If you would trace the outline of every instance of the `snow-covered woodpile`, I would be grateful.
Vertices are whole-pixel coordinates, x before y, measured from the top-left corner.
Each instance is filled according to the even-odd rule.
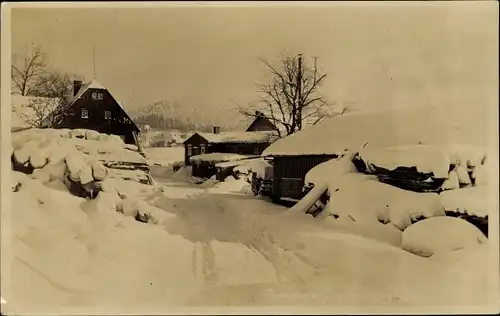
[[[372,150],[361,150],[353,159],[358,171],[367,174],[375,175],[381,181],[405,189],[418,192],[436,192],[476,186],[476,180],[480,186],[486,181],[484,172],[486,160],[486,153],[484,149],[478,146],[464,145],[447,146],[439,145],[416,145],[410,146],[390,147]]]
[[[28,174],[44,183],[63,183],[77,196],[94,198],[99,189],[99,182],[107,178],[120,178],[145,183],[150,183],[149,169],[147,162],[139,153],[127,147],[119,136],[102,134],[95,131],[79,129],[72,130],[64,129],[30,129],[12,134],[11,160],[13,169]]]
[[[499,210],[492,197],[486,176],[489,167],[486,152],[479,147],[469,146],[429,146],[419,145],[394,148],[383,148],[375,150],[361,150],[345,154],[339,158],[318,165],[309,172],[306,179],[310,191],[302,201],[295,208],[303,204],[301,211],[317,217],[324,209],[328,216],[348,218],[353,221],[378,221],[384,224],[391,224],[402,231],[418,222],[441,216],[457,217],[483,234],[488,236],[488,215]],[[329,196],[326,203],[324,198],[320,199],[325,190]],[[455,185],[446,185],[453,180]],[[321,192],[317,188],[323,188]]]

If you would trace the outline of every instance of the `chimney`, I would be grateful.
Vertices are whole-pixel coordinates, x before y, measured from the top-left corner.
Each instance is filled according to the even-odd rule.
[[[73,85],[73,96],[77,96],[76,95],[82,86],[82,81],[78,80],[74,80]]]
[[[214,126],[213,129],[213,134],[219,134],[220,132],[220,127],[218,126]]]

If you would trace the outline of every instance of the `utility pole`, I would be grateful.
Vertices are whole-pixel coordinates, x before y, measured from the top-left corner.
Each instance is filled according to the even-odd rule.
[[[302,71],[302,54],[298,54],[298,61],[297,82],[297,93],[298,99],[296,105],[297,106],[296,110],[297,126],[298,130],[301,130],[302,124],[302,98],[301,91]]]
[[[93,45],[93,65],[94,75],[94,79],[96,79],[96,73],[95,58],[95,49]]]

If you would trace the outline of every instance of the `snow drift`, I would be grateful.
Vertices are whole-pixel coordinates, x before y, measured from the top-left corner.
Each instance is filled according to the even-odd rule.
[[[473,225],[461,219],[450,217],[436,217],[423,220],[410,226],[403,232],[402,239],[402,248],[410,252],[424,257],[428,257],[440,252],[457,250],[487,242],[487,238],[482,233],[482,232]]]

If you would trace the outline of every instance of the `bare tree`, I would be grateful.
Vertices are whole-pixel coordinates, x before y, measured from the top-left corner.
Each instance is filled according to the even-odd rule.
[[[279,137],[285,136],[282,131],[289,135],[301,130],[306,125],[315,124],[328,116],[328,109],[329,104],[326,99],[319,94],[318,91],[326,79],[327,75],[319,70],[317,66],[317,58],[314,56],[312,66],[304,63],[301,53],[297,57],[283,56],[280,63],[279,67],[275,67],[265,60],[261,58],[261,60],[271,75],[271,79],[269,83],[257,83],[260,99],[246,108],[239,107],[239,112],[245,116],[253,118],[260,116],[267,118],[277,126],[277,132]]]
[[[36,89],[39,82],[38,79],[46,70],[46,65],[45,54],[43,51],[41,46],[37,44],[33,44],[29,53],[23,57],[17,56],[13,56],[13,62],[11,66],[11,75],[14,94],[15,92],[24,96],[29,95],[35,89]]]
[[[45,70],[36,80],[36,85],[31,91],[30,95],[41,97],[54,98],[65,99],[71,95],[72,90],[72,86],[73,80],[84,80],[81,76],[76,75],[72,75],[53,70]]]
[[[31,97],[29,100],[28,104],[26,104],[21,108],[12,108],[12,111],[16,113],[23,121],[27,123],[29,127],[40,128],[52,125],[53,121],[55,122],[60,116],[53,115],[60,111],[60,100],[55,98]]]
[[[66,114],[66,107],[71,102],[72,90],[72,84],[74,79],[84,80],[81,76],[67,74],[52,70],[46,69],[36,80],[37,83],[30,92],[28,104],[24,106],[24,109],[13,107],[12,111],[16,113],[31,127],[40,128],[57,126]]]
[[[64,110],[70,99],[73,79],[83,80],[81,76],[64,73],[48,68],[45,62],[45,55],[40,45],[33,45],[30,53],[23,57],[20,63],[12,64],[12,82],[15,89],[18,94],[30,97],[28,103],[21,107],[13,107],[12,111],[16,113],[31,127],[41,128],[47,126],[53,126],[61,121],[65,114]]]

